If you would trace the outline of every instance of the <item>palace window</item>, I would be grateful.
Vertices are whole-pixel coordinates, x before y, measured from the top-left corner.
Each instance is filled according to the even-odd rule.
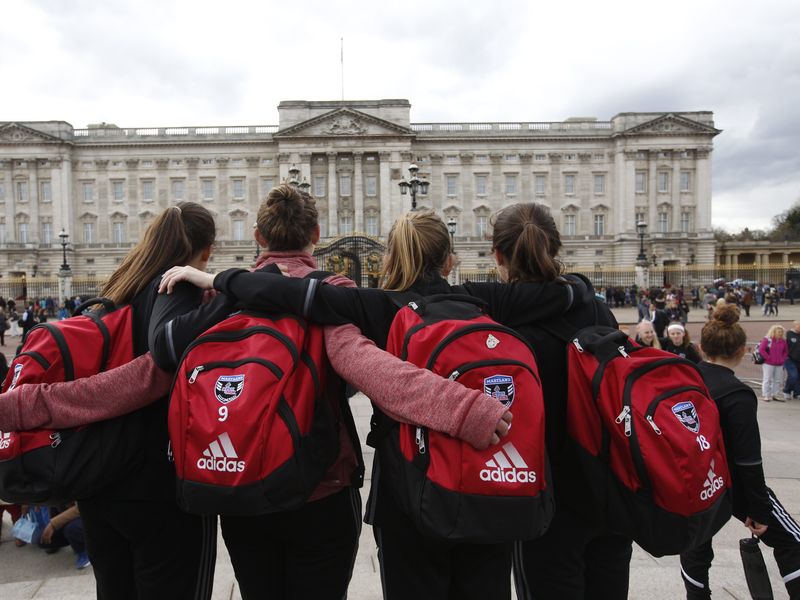
[[[516,174],[507,174],[505,177],[505,190],[507,195],[513,195],[517,193],[517,178]]]
[[[22,222],[18,224],[19,242],[23,244],[28,244],[28,236],[29,230],[27,222]]]
[[[487,195],[487,185],[488,177],[485,175],[476,175],[475,179],[476,187],[476,195]]]
[[[183,200],[184,196],[185,183],[183,179],[176,179],[171,181],[172,192],[172,196],[175,201]]]
[[[647,189],[647,173],[644,171],[636,171],[635,176],[635,193],[646,193]]]
[[[572,214],[565,214],[564,217],[564,235],[571,236],[576,235],[576,215]]]
[[[20,202],[28,202],[28,181],[16,181],[17,201]]]
[[[261,197],[262,199],[266,198],[270,191],[274,186],[274,178],[271,177],[261,178]]]
[[[244,199],[245,194],[244,191],[244,186],[245,180],[242,178],[234,178],[231,180],[232,184],[232,199]]]
[[[348,175],[340,175],[339,180],[339,195],[345,197],[350,197],[352,193],[351,186],[351,177]]]
[[[605,235],[605,214],[594,214],[594,236],[601,236]]]
[[[669,192],[669,173],[664,171],[659,171],[657,177],[657,188],[658,192],[663,193]]]
[[[546,175],[536,175],[534,183],[535,187],[535,195],[545,195],[546,181]]]
[[[680,176],[680,192],[689,192],[691,189],[691,175],[690,171],[681,171]]]
[[[375,197],[377,194],[377,176],[373,175],[367,175],[365,178],[365,196],[370,197]]]
[[[82,192],[83,202],[94,202],[94,182],[82,182]]]
[[[658,233],[667,233],[669,230],[669,216],[668,212],[663,211],[658,213]]]
[[[210,201],[214,200],[214,187],[215,181],[213,178],[201,179],[201,192],[203,200]]]
[[[41,224],[41,242],[44,244],[50,244],[53,242],[52,231],[52,223],[48,221],[43,221]]]
[[[565,194],[570,194],[570,195],[575,193],[575,175],[569,174],[565,176]]]
[[[326,177],[323,175],[317,175],[313,177],[313,193],[315,197],[326,197]]]
[[[236,219],[232,221],[232,239],[235,241],[244,241],[244,220],[240,219]]]
[[[42,180],[40,183],[40,201],[45,202],[52,202],[52,188],[50,180]]]
[[[113,242],[117,244],[121,244],[125,242],[125,222],[117,221],[112,224],[112,236]]]
[[[605,174],[594,174],[594,194],[605,194]]]
[[[124,181],[120,180],[112,181],[112,192],[113,200],[117,202],[123,201],[125,196],[124,193]]]
[[[154,180],[142,180],[142,199],[145,201],[154,201]]]
[[[351,213],[341,213],[339,221],[339,233],[342,235],[348,235],[352,234],[353,230],[353,221]]]
[[[688,233],[690,230],[690,212],[681,212],[681,233]]]
[[[447,196],[456,196],[457,190],[457,183],[458,175],[446,175],[446,192]]]
[[[86,222],[83,224],[84,244],[90,244],[94,243],[94,237],[95,239],[94,230],[94,222]]]
[[[377,237],[379,234],[379,223],[378,214],[371,213],[366,215],[366,232],[368,235]]]
[[[488,229],[488,215],[477,215],[475,221],[475,230],[476,236],[480,237],[484,237],[487,233]]]

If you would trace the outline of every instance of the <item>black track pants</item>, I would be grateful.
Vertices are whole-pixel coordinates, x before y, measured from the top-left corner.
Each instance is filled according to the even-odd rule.
[[[387,502],[382,508],[380,526],[372,526],[378,549],[384,600],[507,600],[511,597],[510,582],[512,544],[478,544],[456,543],[431,539],[421,535],[410,519],[398,509]]]
[[[79,506],[83,522],[87,548],[96,579],[98,600],[167,600],[184,599],[207,600],[211,597],[216,554],[216,518],[200,517],[187,514],[178,509],[174,502],[116,501],[105,498],[80,501]]]
[[[576,515],[563,506],[559,506],[550,527],[544,536],[535,540],[516,543],[514,550],[514,580],[518,600],[626,600],[628,596],[630,562],[632,553],[632,543],[630,539],[602,532],[588,525]]]
[[[772,489],[767,489],[772,506],[771,516],[767,532],[759,539],[766,545],[774,549],[774,557],[791,600],[800,600],[800,526],[789,514],[776,497]],[[680,555],[682,575],[686,589],[688,600],[706,600],[712,597],[709,585],[709,570],[714,557],[712,542],[708,541],[704,544]]]
[[[361,528],[361,498],[358,489],[349,487],[328,497],[307,504],[300,509],[251,517],[222,516],[220,520],[224,540],[228,549],[243,600],[340,600],[345,597],[352,574]]]

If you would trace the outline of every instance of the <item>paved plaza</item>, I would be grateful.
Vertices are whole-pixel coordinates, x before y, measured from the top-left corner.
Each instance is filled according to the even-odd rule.
[[[86,600],[94,597],[94,585],[91,568],[81,572],[74,569],[74,556],[68,548],[54,555],[47,555],[40,549],[29,547],[16,548],[10,537],[10,521],[6,515],[0,545],[0,600]],[[759,413],[767,482],[795,518],[800,518],[800,440],[797,430],[800,419],[800,400],[786,403],[759,403]],[[655,558],[637,548],[631,566],[630,598],[637,600],[675,600],[684,597],[677,557]],[[715,560],[710,579],[717,599],[733,598],[741,600],[749,599],[738,551],[738,538],[746,537],[747,531],[738,521],[732,520],[715,539]],[[350,600],[379,600],[381,596],[377,557],[371,529],[366,525],[362,534],[359,553],[349,596]],[[793,306],[781,304],[779,319],[765,319],[754,306],[751,319],[742,318],[750,341],[755,342],[763,336],[771,323],[780,322],[789,327],[793,319],[800,319],[800,304]],[[240,598],[228,557],[220,537],[214,593],[214,599],[231,600]],[[366,436],[371,410],[367,398],[359,394],[352,402],[362,441]],[[788,598],[769,548],[764,548],[776,599]],[[753,384],[760,381],[760,367],[746,363],[738,371],[739,376]],[[702,310],[691,311],[689,330],[693,340],[698,340],[704,314]],[[618,319],[623,326],[635,322],[635,309],[614,309]],[[365,448],[367,461],[371,463],[373,449]]]

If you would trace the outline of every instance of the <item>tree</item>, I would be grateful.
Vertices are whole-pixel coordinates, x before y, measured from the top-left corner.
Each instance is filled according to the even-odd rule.
[[[787,240],[792,241],[796,241],[800,240],[800,200],[787,210],[773,218],[774,227],[769,236],[772,241],[782,241]]]

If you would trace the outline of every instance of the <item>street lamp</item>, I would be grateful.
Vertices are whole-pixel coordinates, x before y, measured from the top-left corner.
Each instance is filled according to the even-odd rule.
[[[638,221],[636,225],[636,229],[640,240],[640,250],[639,254],[637,258],[637,263],[645,267],[647,263],[647,257],[644,250],[644,239],[646,234],[647,226],[646,222],[642,221]]]
[[[447,224],[447,228],[451,239],[451,252],[455,255],[456,253],[454,245],[454,238],[456,231],[457,227],[457,223],[455,218],[451,216],[448,220]],[[456,270],[456,262],[455,260],[452,268],[453,276],[453,282],[457,283],[455,268]]]
[[[68,247],[69,233],[68,235],[63,227],[61,231],[58,235],[60,239],[60,243],[62,247],[62,264],[60,270],[66,272],[70,271],[70,266],[67,261],[66,253],[67,245]]]
[[[424,178],[418,178],[417,175],[419,168],[416,164],[412,163],[409,167],[410,178],[407,182],[404,177],[399,183],[402,195],[407,195],[410,189],[412,200],[412,211],[417,209],[416,200],[418,190],[422,195],[426,195],[428,192],[429,182]]]
[[[651,258],[652,260],[652,266],[654,266],[654,267],[658,265],[658,258],[654,251]]]

